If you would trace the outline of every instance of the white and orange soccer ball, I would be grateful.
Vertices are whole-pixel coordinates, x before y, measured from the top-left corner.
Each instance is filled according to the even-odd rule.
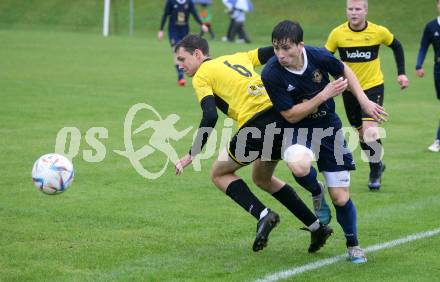
[[[46,154],[40,157],[34,164],[32,170],[32,178],[33,182],[38,189],[44,193],[52,195],[61,193],[68,189],[72,182],[74,177],[74,171],[72,163],[65,157],[59,154],[52,153],[50,154]]]

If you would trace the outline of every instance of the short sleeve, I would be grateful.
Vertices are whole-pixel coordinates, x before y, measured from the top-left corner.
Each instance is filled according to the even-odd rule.
[[[248,50],[247,55],[251,62],[252,62],[253,66],[257,66],[261,65],[261,62],[259,61],[258,54],[258,49],[254,49],[254,50],[249,51]]]
[[[382,40],[382,43],[387,46],[391,45],[394,39],[394,36],[386,27],[380,26],[380,32]]]
[[[193,77],[192,84],[196,94],[196,96],[199,102],[201,102],[205,97],[209,96],[213,96],[213,92],[211,84],[208,78],[203,74],[197,74],[197,75]]]
[[[336,33],[336,29],[333,29],[329,35],[327,41],[325,45],[325,47],[329,52],[334,53],[335,53],[338,45],[337,46],[337,42],[336,37],[337,39]]]

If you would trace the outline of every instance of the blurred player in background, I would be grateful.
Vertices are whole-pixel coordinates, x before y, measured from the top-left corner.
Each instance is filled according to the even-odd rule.
[[[253,5],[251,0],[221,0],[227,9],[230,20],[226,36],[222,37],[222,41],[234,42],[235,36],[238,35],[238,39],[235,42],[240,43],[249,43],[251,42],[247,34],[244,29],[244,25],[246,20],[246,13],[253,11]]]
[[[416,75],[421,78],[424,77],[425,71],[424,73],[423,65],[429,45],[432,45],[434,50],[434,78],[436,94],[438,99],[440,100],[440,16],[435,19],[431,21],[426,24],[420,44],[420,48],[418,53],[416,65]],[[428,149],[433,152],[440,152],[440,124],[439,124],[435,141]],[[437,0],[437,10],[440,15],[440,0]]]
[[[408,86],[408,79],[405,73],[404,51],[401,44],[388,29],[382,26],[378,25],[366,20],[368,9],[368,0],[347,0],[347,4],[346,9],[348,21],[332,30],[328,38],[325,48],[333,53],[338,49],[341,60],[344,62],[352,69],[359,81],[363,90],[370,100],[380,105],[383,105],[384,95],[384,81],[379,58],[379,48],[382,43],[393,50],[394,55],[397,66],[397,80],[402,90]],[[368,158],[370,169],[368,185],[369,189],[377,191],[381,186],[381,179],[385,166],[382,162],[383,150],[378,128],[377,123],[373,118],[363,111],[355,98],[349,89],[342,94],[347,117],[350,124],[358,130],[360,139],[360,146]]]
[[[215,34],[213,31],[212,27],[212,23],[213,13],[211,7],[212,3],[211,1],[203,0],[199,0],[195,2],[200,4],[199,11],[199,15],[204,26],[205,25],[208,29],[208,31],[211,37],[211,39],[215,39]],[[200,31],[200,36],[204,35],[204,31]]]
[[[160,29],[157,36],[160,41],[163,39],[164,34],[163,30],[167,19],[169,16],[168,30],[168,34],[170,43],[172,48],[185,36],[189,33],[189,18],[190,12],[194,18],[201,26],[203,32],[208,32],[208,28],[203,25],[192,0],[166,0],[163,15],[161,20]],[[185,82],[183,71],[179,70],[178,64],[176,60],[174,60],[177,74],[177,79],[178,85],[183,86],[185,85],[186,81]]]

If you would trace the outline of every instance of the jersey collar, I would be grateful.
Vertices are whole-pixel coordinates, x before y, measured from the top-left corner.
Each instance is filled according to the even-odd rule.
[[[293,70],[286,67],[284,67],[285,69],[291,73],[298,75],[302,75],[305,71],[307,68],[308,64],[308,60],[305,45],[303,49],[304,62],[303,67],[299,70]]]
[[[352,29],[349,22],[347,22],[347,24],[349,28],[352,32],[361,32],[367,29],[368,25],[368,21],[367,20],[364,28],[360,30],[356,30]]]
[[[205,58],[202,62],[202,64],[205,62],[212,60],[211,57],[209,57]]]
[[[437,21],[440,26],[440,15],[438,18],[437,16]]]

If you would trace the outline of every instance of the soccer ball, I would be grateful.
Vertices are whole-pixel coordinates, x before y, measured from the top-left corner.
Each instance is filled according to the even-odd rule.
[[[52,153],[41,156],[34,164],[32,170],[32,178],[33,182],[38,189],[44,193],[52,195],[61,193],[65,191],[71,184],[73,180],[74,176],[74,171],[72,163],[65,157],[59,154]]]

